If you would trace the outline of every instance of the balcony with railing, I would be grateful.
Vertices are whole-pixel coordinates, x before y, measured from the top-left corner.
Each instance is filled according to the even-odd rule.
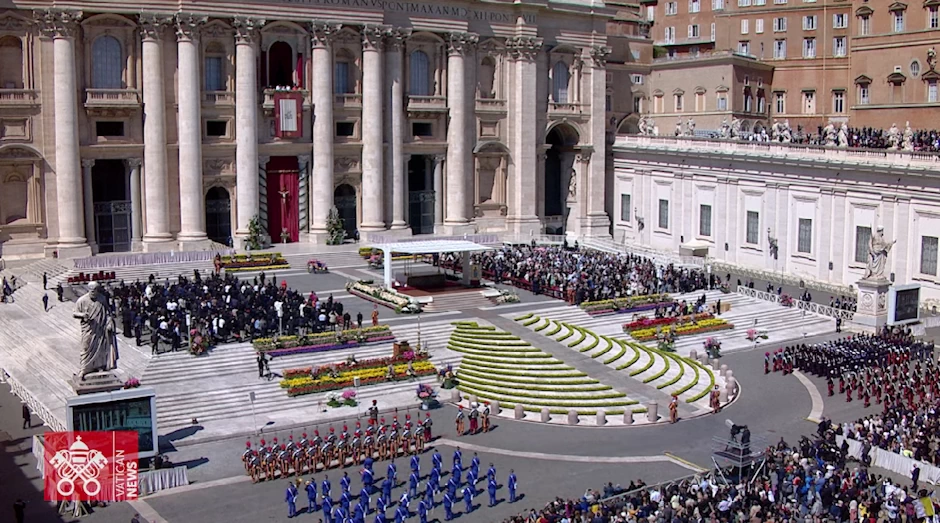
[[[234,106],[235,102],[235,93],[230,91],[203,91],[203,106],[210,107],[227,107]]]
[[[362,95],[355,93],[334,94],[334,109],[352,109],[354,110],[362,108]]]
[[[135,89],[109,89],[91,88],[86,90],[85,108],[90,109],[132,109],[139,108],[141,104],[140,91]]]
[[[579,103],[557,102],[549,102],[549,116],[580,116],[583,112],[583,105]]]
[[[39,90],[25,89],[0,89],[0,108],[30,108],[40,106],[39,94]]]
[[[410,112],[447,112],[447,99],[443,96],[425,96],[409,95],[407,109]]]
[[[507,111],[507,104],[505,100],[490,98],[476,98],[476,113],[488,113],[505,114]]]
[[[298,89],[286,90],[270,88],[263,89],[263,95],[262,108],[267,112],[273,112],[274,108],[274,99],[276,94],[281,93],[300,93],[302,96],[304,109],[310,109],[311,105],[310,94],[309,90]]]

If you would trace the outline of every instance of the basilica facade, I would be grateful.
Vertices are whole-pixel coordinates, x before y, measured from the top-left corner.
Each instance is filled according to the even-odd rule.
[[[502,231],[521,234],[543,232],[585,236],[608,234],[610,223],[604,209],[607,64],[606,26],[613,13],[589,0],[541,1],[428,1],[297,0],[149,3],[145,12],[127,2],[12,2],[16,8],[0,12],[0,251],[4,257],[47,255],[77,256],[95,252],[207,248],[211,241],[239,246],[254,219],[273,242],[324,241],[329,213],[335,207],[349,236],[398,236]]]

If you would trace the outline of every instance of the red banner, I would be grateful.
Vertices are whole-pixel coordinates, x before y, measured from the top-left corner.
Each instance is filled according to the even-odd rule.
[[[303,95],[301,92],[291,91],[279,91],[274,93],[273,102],[274,102],[275,132],[276,137],[281,138],[296,138],[302,136],[302,114]]]
[[[77,431],[73,432],[45,432],[44,437],[44,493],[46,501],[68,501],[72,500],[114,502],[136,500],[139,494],[138,473],[138,433],[133,431]]]

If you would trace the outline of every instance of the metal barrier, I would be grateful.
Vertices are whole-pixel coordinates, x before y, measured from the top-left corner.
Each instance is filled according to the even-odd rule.
[[[712,268],[712,273],[717,274],[730,273],[747,278],[775,283],[779,285],[788,285],[836,295],[849,296],[855,296],[856,292],[852,286],[840,285],[802,277],[776,272],[740,266],[712,259],[707,262]]]
[[[45,424],[55,431],[66,431],[66,425],[64,421],[55,416],[43,403],[36,398],[17,380],[4,369],[0,369],[0,382],[7,382],[10,386],[11,392],[25,402],[32,412],[41,418]]]

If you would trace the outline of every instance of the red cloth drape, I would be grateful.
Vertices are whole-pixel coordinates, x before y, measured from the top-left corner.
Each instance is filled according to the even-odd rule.
[[[273,243],[280,243],[282,230],[287,229],[289,241],[294,242],[299,241],[299,205],[304,203],[299,201],[299,165],[296,157],[288,157],[271,157],[267,167],[267,192],[268,214],[268,228]]]
[[[297,57],[296,68],[295,68],[297,80],[296,83],[297,88],[302,89],[304,88],[304,55],[299,53]]]

